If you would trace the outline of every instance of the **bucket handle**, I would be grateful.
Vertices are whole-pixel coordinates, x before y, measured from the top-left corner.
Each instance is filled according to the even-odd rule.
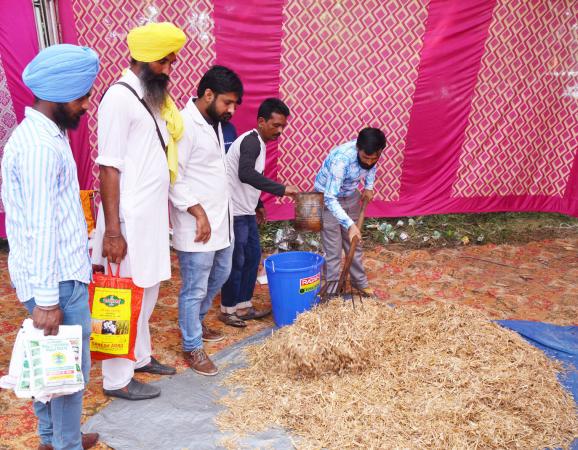
[[[316,264],[320,264],[318,263],[324,260],[323,259],[320,255],[316,255]],[[275,263],[273,259],[271,259],[271,268],[274,273],[275,271]],[[323,262],[323,266],[325,267],[326,263],[327,262]]]

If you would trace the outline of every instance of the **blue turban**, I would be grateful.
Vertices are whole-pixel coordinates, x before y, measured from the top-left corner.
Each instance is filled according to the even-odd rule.
[[[23,72],[22,77],[24,83],[34,94],[39,99],[52,102],[65,103],[75,100],[84,96],[89,92],[99,71],[99,57],[92,49],[69,44],[60,44],[45,48],[27,65]]]

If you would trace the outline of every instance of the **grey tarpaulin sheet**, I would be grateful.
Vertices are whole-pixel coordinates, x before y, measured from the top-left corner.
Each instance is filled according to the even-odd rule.
[[[223,448],[217,444],[226,435],[220,432],[214,421],[215,416],[224,408],[214,402],[228,391],[219,384],[230,372],[244,365],[243,347],[260,341],[271,334],[271,328],[244,340],[216,354],[212,359],[220,367],[220,373],[215,377],[204,377],[189,370],[169,378],[165,378],[156,383],[162,390],[161,396],[156,399],[134,402],[117,399],[97,414],[90,418],[83,427],[82,432],[98,432],[102,442],[117,450],[165,450],[180,449],[203,450]],[[240,445],[246,448],[262,448],[285,449],[293,448],[289,435],[281,429],[271,429],[262,433],[246,437],[240,441]]]

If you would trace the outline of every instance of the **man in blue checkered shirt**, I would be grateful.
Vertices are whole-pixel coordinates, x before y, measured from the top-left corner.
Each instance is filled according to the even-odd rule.
[[[332,150],[324,161],[315,181],[314,190],[324,193],[323,229],[321,235],[324,250],[326,254],[327,274],[327,283],[335,282],[339,280],[342,252],[348,253],[351,240],[356,236],[361,240],[361,232],[355,222],[359,218],[360,208],[360,201],[366,197],[370,202],[374,196],[374,185],[376,173],[376,165],[386,144],[385,134],[377,128],[364,128],[359,134],[356,140],[345,143]],[[364,295],[372,295],[362,262],[362,250],[358,245],[350,270],[352,284]],[[359,193],[358,186],[362,181],[364,186],[363,194]]]

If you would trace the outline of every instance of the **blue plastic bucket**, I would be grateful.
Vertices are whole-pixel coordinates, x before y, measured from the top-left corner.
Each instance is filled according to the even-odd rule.
[[[279,327],[292,324],[299,313],[311,309],[318,300],[317,296],[321,285],[321,272],[325,259],[320,255],[309,252],[286,252],[272,255],[265,260],[265,264],[271,300],[274,322]]]

